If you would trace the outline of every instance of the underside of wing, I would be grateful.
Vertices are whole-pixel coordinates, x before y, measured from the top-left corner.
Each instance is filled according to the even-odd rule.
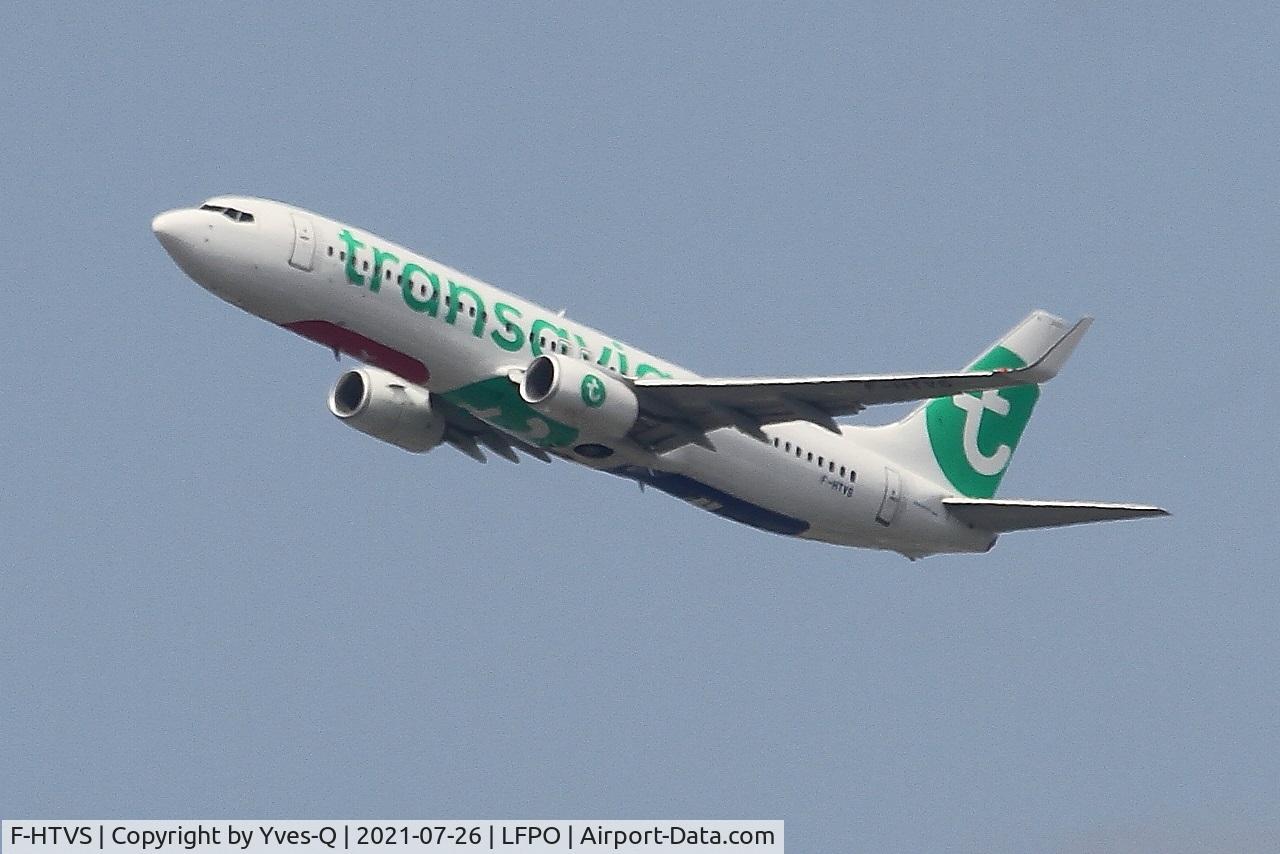
[[[659,451],[691,442],[703,444],[706,431],[731,426],[761,438],[762,425],[803,419],[839,434],[835,418],[855,414],[868,406],[912,401],[1044,382],[1056,374],[1092,322],[1086,317],[1069,328],[1026,367],[996,370],[925,374],[846,376],[806,378],[740,378],[679,380],[652,378],[636,379],[633,384],[642,415],[631,436],[641,444]]]
[[[1021,530],[1098,522],[1167,516],[1168,512],[1161,508],[1147,505],[1057,501],[992,500],[959,498],[947,498],[942,500],[949,513],[961,521],[976,528],[997,533]]]
[[[545,462],[550,462],[552,458],[546,451],[490,426],[462,408],[440,397],[433,397],[432,404],[446,419],[444,441],[466,455],[482,463],[487,461],[484,448],[513,463],[519,463],[517,451]]]

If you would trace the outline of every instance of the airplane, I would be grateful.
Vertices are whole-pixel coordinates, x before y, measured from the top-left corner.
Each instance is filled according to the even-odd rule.
[[[421,453],[446,444],[483,463],[487,451],[506,460],[559,458],[650,486],[717,515],[764,531],[826,543],[893,551],[913,560],[932,554],[989,552],[1003,532],[1167,515],[1160,507],[1137,504],[996,499],[995,494],[1040,394],[1040,385],[1056,375],[1092,323],[1088,316],[1072,324],[1043,310],[1033,311],[962,371],[918,374],[708,379],[365,231],[282,202],[231,194],[156,215],[151,230],[180,269],[216,297],[363,364],[340,374],[327,397],[331,413],[350,427],[409,452]],[[917,408],[895,423],[871,426],[837,422],[874,405],[915,402]]]

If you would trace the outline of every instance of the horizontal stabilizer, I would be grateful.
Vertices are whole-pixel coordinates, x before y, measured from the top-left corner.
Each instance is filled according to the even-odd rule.
[[[943,503],[951,514],[962,522],[995,533],[1096,522],[1164,516],[1169,515],[1166,510],[1154,506],[1131,504],[1113,504],[1060,501],[985,500],[954,497],[943,499]]]

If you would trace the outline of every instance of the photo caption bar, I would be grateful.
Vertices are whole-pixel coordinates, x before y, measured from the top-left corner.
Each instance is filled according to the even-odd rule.
[[[99,851],[144,854],[171,852],[276,852],[372,851],[385,847],[391,852],[454,850],[619,852],[625,854],[675,849],[692,854],[727,851],[749,854],[782,854],[784,847],[784,821],[716,820],[533,820],[513,821],[467,820],[336,820],[292,821],[194,819],[178,821],[80,820],[0,820],[0,850],[7,854],[48,854]]]

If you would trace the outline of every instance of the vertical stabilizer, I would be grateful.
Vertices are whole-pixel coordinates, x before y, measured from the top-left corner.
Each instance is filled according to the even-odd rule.
[[[990,498],[995,494],[1041,392],[1038,385],[1022,385],[1003,389],[959,394],[927,401],[900,422],[878,427],[852,427],[847,430],[850,436],[895,460],[902,465],[969,498]],[[1044,311],[1034,311],[970,364],[968,370],[981,371],[1021,368],[1037,359],[1062,338],[1069,325],[1061,318]],[[1055,372],[1079,340],[1078,334],[1069,341],[1065,352],[1054,353]]]

